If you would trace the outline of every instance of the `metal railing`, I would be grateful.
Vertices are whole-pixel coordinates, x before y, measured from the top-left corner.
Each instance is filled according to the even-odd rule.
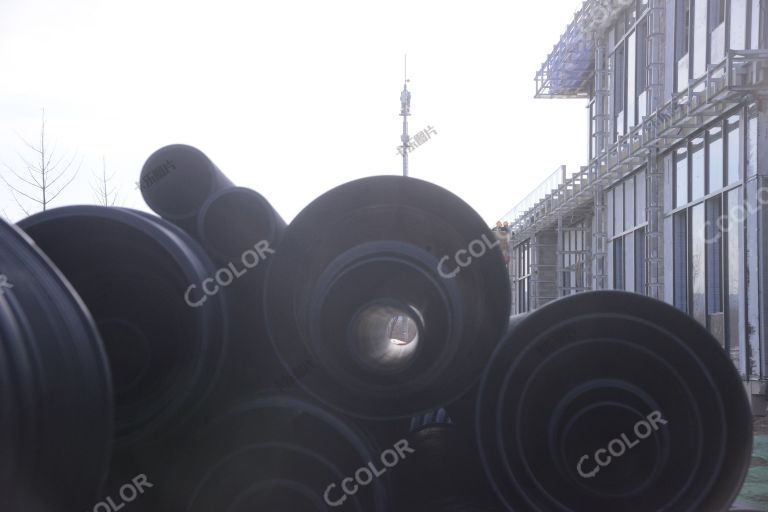
[[[663,106],[644,118],[640,123],[621,136],[602,153],[593,158],[588,165],[566,180],[562,167],[550,176],[503,218],[510,222],[511,231],[515,233],[526,232],[543,224],[550,224],[557,220],[556,213],[592,200],[592,188],[597,183],[617,179],[645,163],[652,147],[660,152],[671,147],[702,127],[709,119],[713,119],[744,100],[745,96],[768,97],[768,50],[729,50],[722,61],[709,67],[702,77],[690,81],[687,89],[672,96]],[[562,180],[555,189],[550,189],[552,179],[562,171]]]
[[[562,165],[555,171],[547,177],[534,189],[511,210],[502,217],[502,220],[513,224],[533,208],[548,195],[557,190],[566,180],[566,166]]]

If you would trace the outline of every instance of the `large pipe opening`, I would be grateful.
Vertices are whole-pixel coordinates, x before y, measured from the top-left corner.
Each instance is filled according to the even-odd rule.
[[[374,303],[364,307],[353,319],[350,342],[353,353],[361,363],[373,371],[385,373],[399,371],[408,366],[413,361],[418,349],[424,320],[417,309],[409,305],[398,306],[386,303]]]
[[[100,330],[115,383],[115,439],[123,446],[156,436],[182,421],[206,399],[226,349],[222,296],[203,296],[200,282],[214,272],[202,249],[179,230],[150,216],[124,209],[78,206],[49,210],[26,219],[19,224],[66,276],[89,310]],[[205,307],[191,307],[184,292],[195,285],[194,295],[206,297]]]
[[[472,387],[504,330],[509,316],[509,284],[501,252],[497,247],[478,255],[456,275],[446,276],[441,264],[492,236],[482,219],[464,202],[443,189],[419,180],[394,176],[377,176],[346,183],[317,198],[292,220],[269,267],[265,292],[266,324],[272,344],[286,370],[313,361],[316,370],[298,382],[304,390],[331,407],[360,418],[384,418],[407,417],[424,410],[454,402]]]

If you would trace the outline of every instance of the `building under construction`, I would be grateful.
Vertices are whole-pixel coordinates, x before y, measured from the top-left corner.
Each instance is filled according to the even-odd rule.
[[[510,275],[513,297],[513,314],[532,310],[556,298],[586,290],[623,289],[661,299],[691,314],[717,337],[746,382],[755,414],[765,414],[768,370],[768,209],[763,207],[768,201],[768,0],[586,0],[536,75],[536,98],[580,98],[588,100],[589,163],[574,172],[560,167],[503,218],[510,223]]]

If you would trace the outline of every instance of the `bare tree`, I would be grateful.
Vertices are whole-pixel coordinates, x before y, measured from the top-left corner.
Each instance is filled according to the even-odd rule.
[[[114,206],[117,200],[118,194],[118,188],[109,186],[109,182],[114,178],[114,173],[108,176],[107,174],[105,158],[102,156],[102,169],[101,176],[95,176],[96,182],[91,184],[91,188],[96,198],[97,204],[104,206]]]
[[[33,144],[17,134],[34,156],[30,159],[26,158],[17,152],[17,155],[24,165],[27,174],[19,172],[4,162],[0,162],[15,178],[19,183],[14,185],[0,173],[0,178],[9,189],[16,203],[25,214],[30,215],[29,211],[20,200],[18,196],[22,196],[35,203],[44,211],[76,177],[82,163],[82,159],[72,173],[73,165],[77,157],[77,152],[70,157],[65,153],[58,155],[55,143],[51,149],[46,139],[45,124],[45,113],[43,109],[41,124],[40,137],[38,145]]]

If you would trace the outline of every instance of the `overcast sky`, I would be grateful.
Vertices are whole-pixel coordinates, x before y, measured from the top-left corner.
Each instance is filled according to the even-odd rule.
[[[17,154],[32,156],[17,135],[33,140],[39,136],[41,109],[45,107],[48,138],[58,143],[58,150],[80,155],[83,164],[77,179],[51,206],[96,202],[89,185],[105,158],[109,173],[114,173],[121,206],[146,209],[135,185],[143,162],[155,149],[174,142],[198,146],[237,184],[262,192],[288,222],[314,197],[343,182],[369,175],[401,173],[401,159],[396,150],[401,130],[399,97],[403,82],[403,55],[407,53],[412,103],[411,134],[432,126],[438,134],[411,153],[411,175],[440,185],[461,196],[491,225],[562,163],[574,170],[587,162],[587,101],[534,99],[534,75],[581,4],[581,0],[370,1],[252,1],[133,0],[128,2],[88,0],[0,0],[0,161],[21,170]],[[0,206],[13,221],[24,216],[0,183]]]

